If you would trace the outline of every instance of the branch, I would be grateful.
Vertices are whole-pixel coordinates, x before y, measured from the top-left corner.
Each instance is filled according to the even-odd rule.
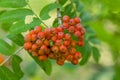
[[[62,16],[61,15],[60,8],[57,8],[57,16],[58,22],[61,26],[62,22],[61,18]],[[56,3],[59,3],[59,0],[56,0]]]
[[[14,55],[18,54],[23,48],[24,47],[22,47],[18,49],[14,54],[10,56],[0,64],[1,67],[3,65],[10,60],[13,56]]]
[[[28,7],[31,9],[34,14],[40,21],[40,23],[41,21],[43,25],[47,27],[48,27],[42,20],[34,11],[29,3],[27,2]]]

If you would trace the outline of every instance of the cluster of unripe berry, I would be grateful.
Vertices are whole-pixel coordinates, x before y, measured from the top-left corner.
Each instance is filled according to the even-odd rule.
[[[63,24],[59,26],[56,28],[47,28],[43,30],[45,31],[43,31],[41,26],[39,26],[35,27],[35,29],[30,31],[25,37],[24,49],[25,49],[29,52],[34,56],[37,56],[39,60],[44,61],[48,58],[53,59],[55,59],[57,64],[59,65],[63,65],[65,61],[68,61],[75,65],[78,64],[79,60],[82,56],[80,52],[77,52],[75,46],[83,46],[84,44],[84,39],[85,29],[81,26],[80,21],[81,20],[77,17],[73,19],[71,19],[67,16],[65,16],[61,19],[63,20]],[[74,35],[77,39],[78,37],[78,41],[72,39],[72,35]],[[66,34],[65,31],[68,31]]]

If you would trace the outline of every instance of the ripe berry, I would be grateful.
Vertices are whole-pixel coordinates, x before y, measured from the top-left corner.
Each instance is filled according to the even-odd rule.
[[[69,32],[72,33],[74,33],[75,29],[74,26],[70,26],[69,28]]]
[[[57,36],[54,36],[50,39],[55,42],[57,40]]]
[[[62,32],[58,32],[58,39],[62,39],[64,37],[64,33]]]
[[[40,46],[43,44],[43,41],[39,39],[36,41],[36,43],[39,47]]]
[[[67,29],[69,28],[69,24],[64,22],[63,25],[64,28]]]
[[[57,31],[59,32],[62,32],[63,30],[63,28],[61,27],[57,27]]]
[[[43,32],[39,32],[38,35],[39,40],[40,39],[45,38],[45,33]]]
[[[62,45],[60,47],[60,51],[63,52],[67,51],[67,50],[66,46]]]
[[[38,48],[37,44],[33,44],[32,47],[32,51],[34,51]]]
[[[3,55],[0,54],[0,65],[4,60],[5,59]]]
[[[55,57],[54,53],[50,53],[49,55],[48,53],[48,57],[52,59],[56,58]]]
[[[75,59],[80,59],[82,56],[80,52],[76,52],[74,56]]]
[[[78,59],[73,59],[71,62],[72,64],[77,65],[79,63]]]
[[[29,42],[32,41],[32,36],[29,34],[27,34],[24,39],[25,42]]]
[[[55,45],[60,46],[62,44],[62,40],[56,40],[55,43]]]
[[[68,55],[66,58],[67,61],[72,61],[73,60],[73,56],[72,55]]]
[[[64,41],[64,45],[67,46],[71,45],[70,44],[70,41],[66,41],[68,40]]]
[[[59,50],[58,46],[54,46],[50,49],[54,52],[52,53],[58,53],[59,51]]]
[[[32,41],[36,41],[37,39],[37,35],[36,34],[32,34],[31,38],[32,36]]]
[[[47,46],[45,45],[43,45],[39,48],[45,53],[47,50]]]
[[[67,33],[66,35],[65,33],[65,38],[66,40],[70,40],[71,39],[71,35]]]
[[[81,32],[79,31],[77,31],[73,34],[77,37],[80,38],[81,36]]]
[[[31,42],[28,42],[24,43],[24,49],[28,50],[31,49],[32,45],[32,43]]]
[[[79,23],[77,24],[76,25],[77,30],[80,30],[81,32],[82,28],[82,25]]]
[[[74,19],[75,23],[80,23],[80,18],[79,17],[75,17]]]
[[[78,41],[78,45],[80,46],[84,46],[84,41]]]
[[[38,56],[37,52],[33,52],[32,55],[33,56]]]
[[[70,19],[70,20],[69,24],[73,26],[75,25],[75,23],[74,19]]]
[[[71,41],[71,46],[75,47],[76,45],[76,41],[74,40]]]
[[[61,66],[64,65],[64,61],[57,60],[57,62],[56,63]]]
[[[70,19],[69,16],[65,15],[65,17],[64,15],[62,19],[63,21],[64,22],[69,22]]]
[[[48,58],[47,57],[46,55],[41,55],[40,57],[39,55],[39,60],[44,61]]]
[[[34,29],[36,33],[38,33],[42,31],[42,27],[40,26],[36,26],[38,27],[34,27],[36,28]]]
[[[47,46],[51,45],[50,44],[50,42],[46,39],[45,41],[44,39],[44,44]]]

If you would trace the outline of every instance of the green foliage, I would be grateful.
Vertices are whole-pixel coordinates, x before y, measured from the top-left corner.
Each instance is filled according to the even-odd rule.
[[[7,37],[15,43],[20,46],[23,46],[24,42],[24,37],[20,34],[9,34]]]
[[[79,47],[75,48],[78,50],[76,51],[80,51],[82,55],[82,60],[80,61],[80,65],[83,65],[88,62],[90,55],[91,57],[91,53],[92,49],[91,51],[91,45],[87,42],[89,41],[85,41],[85,45],[83,47]]]
[[[23,8],[25,9],[19,9],[7,11],[1,14],[0,17],[0,21],[3,22],[12,22],[17,21],[22,19],[26,19],[24,18],[28,15],[33,15],[33,12],[31,10],[27,9]]]
[[[18,8],[26,6],[26,0],[0,0],[0,7],[15,8]]]
[[[95,47],[92,47],[92,51],[94,60],[98,63],[100,56],[99,50]]]
[[[46,61],[41,61],[37,58],[39,57],[33,57],[30,53],[31,56],[35,61],[44,71],[47,75],[51,75],[52,70],[52,66],[51,61],[47,59]]]
[[[12,57],[12,67],[13,71],[12,71],[8,68],[4,66],[0,66],[0,76],[1,80],[19,80],[23,77],[23,73],[20,68],[20,64],[22,60],[21,58],[15,55]]]
[[[6,42],[4,40],[0,39],[0,53],[4,54],[5,55],[9,55],[13,54],[12,50],[12,46],[11,46]]]
[[[42,9],[40,13],[40,17],[44,20],[49,19],[50,18],[49,13],[50,12],[52,12],[50,11],[58,8],[61,8],[59,9],[64,10],[62,6],[60,4],[54,3],[50,3],[52,4],[47,5]]]
[[[38,18],[34,18],[32,22],[28,24],[24,24],[26,23],[22,20],[21,20],[17,22],[13,25],[12,26],[10,29],[10,33],[17,34],[24,32],[33,28],[36,26],[41,24],[40,20]]]

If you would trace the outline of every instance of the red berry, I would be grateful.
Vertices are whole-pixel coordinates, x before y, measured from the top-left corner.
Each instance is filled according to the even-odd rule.
[[[69,22],[70,19],[69,16],[65,15],[65,17],[64,15],[62,19],[63,21],[64,22]]]
[[[48,51],[47,50],[47,46],[45,45],[43,45],[39,48],[44,52]]]
[[[74,26],[70,26],[69,28],[69,32],[72,33],[74,33],[75,29],[75,27]]]
[[[84,46],[84,41],[78,41],[78,45],[80,46]]]
[[[39,47],[40,46],[43,44],[43,41],[39,39],[36,41],[36,43]]]
[[[58,46],[54,46],[50,49],[54,52],[52,53],[58,53],[59,51],[59,50]]]
[[[42,31],[42,27],[40,26],[36,26],[38,27],[34,27],[36,28],[34,29],[36,33],[38,33]]]
[[[38,48],[37,44],[33,44],[32,47],[32,51],[34,51]]]
[[[59,32],[62,32],[63,30],[63,28],[61,27],[57,27],[57,31]]]
[[[45,36],[44,32],[39,32],[38,34],[38,38],[43,39],[41,38],[45,38]]]
[[[64,45],[67,46],[71,45],[70,44],[70,41],[64,41]]]
[[[60,46],[62,44],[62,40],[56,40],[55,43],[55,45]]]
[[[69,24],[64,22],[63,25],[64,28],[67,29],[69,28]]]
[[[31,49],[32,45],[32,43],[30,42],[26,42],[24,45],[24,49],[28,50]]]
[[[81,32],[79,31],[77,31],[73,34],[77,37],[80,38],[81,36]]]
[[[75,24],[75,23],[74,19],[70,19],[70,20],[69,24],[74,26]]]
[[[32,36],[32,41],[36,41],[37,39],[37,35],[36,34],[32,34],[31,38]]]
[[[82,30],[82,26],[79,22],[76,26],[77,30],[81,30],[80,31]]]
[[[70,40],[71,39],[71,35],[67,33],[66,35],[65,33],[65,38],[66,40]]]
[[[82,56],[80,52],[76,52],[74,56],[75,59],[80,59]]]
[[[50,39],[55,42],[57,40],[57,36],[54,36]]]
[[[64,61],[57,60],[57,62],[56,63],[61,66],[64,65]]]
[[[75,17],[74,19],[75,23],[80,23],[80,18],[79,17]]]
[[[72,64],[77,65],[79,63],[78,59],[73,59],[71,62]]]
[[[58,32],[58,39],[62,39],[64,37],[64,33],[62,32]]]
[[[62,45],[60,47],[60,51],[62,52],[66,52],[67,50],[66,46]]]
[[[39,55],[39,60],[44,61],[48,58],[47,57],[46,55],[41,55],[40,57]]]
[[[73,56],[72,55],[68,55],[66,58],[67,61],[72,61],[73,60]]]
[[[47,46],[51,45],[50,44],[50,42],[46,39],[45,41],[44,39],[44,44]]]
[[[32,40],[32,36],[29,34],[27,34],[24,39],[26,43],[27,42],[33,41]]]

